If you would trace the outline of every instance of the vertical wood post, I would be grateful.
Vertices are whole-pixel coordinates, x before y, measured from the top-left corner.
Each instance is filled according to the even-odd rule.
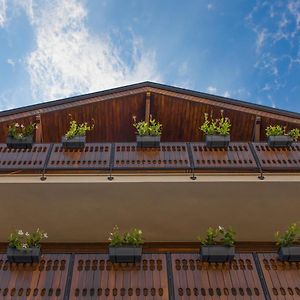
[[[40,115],[36,115],[35,120],[35,122],[37,126],[35,133],[35,139],[36,143],[41,143],[43,142],[43,138],[42,127],[41,115],[39,114]]]
[[[256,117],[254,128],[254,140],[255,142],[259,142],[260,140],[261,123],[261,117],[257,116]]]
[[[145,122],[149,122],[150,118],[150,100],[151,102],[150,98],[151,94],[150,92],[146,92],[146,97],[145,112]]]

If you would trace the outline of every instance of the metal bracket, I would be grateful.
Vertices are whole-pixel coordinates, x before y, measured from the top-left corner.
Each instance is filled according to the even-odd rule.
[[[191,180],[195,180],[198,178],[195,176],[194,167],[194,163],[192,151],[191,146],[192,145],[188,142],[189,143],[186,143],[188,154],[190,164],[192,175],[190,178]]]
[[[106,178],[110,181],[112,181],[114,178],[111,174]]]
[[[45,176],[48,164],[52,151],[54,144],[52,143],[49,148],[48,151],[45,161],[43,168],[41,177],[40,178],[41,181],[44,181],[48,178]]]
[[[110,168],[109,172],[109,176],[106,178],[110,181],[111,181],[115,178],[112,176],[112,172],[114,163],[115,147],[115,143],[112,143],[111,146],[111,152],[110,159],[109,168]]]
[[[260,172],[260,176],[259,174],[258,179],[263,180],[266,178],[263,175],[263,171],[258,157],[255,151],[254,147],[252,143],[248,143],[249,145],[249,147],[252,153],[256,163],[259,171]]]
[[[167,271],[168,282],[169,298],[171,300],[175,299],[174,284],[173,272],[172,267],[172,260],[171,253],[166,253],[166,257]]]
[[[44,173],[43,173],[41,177],[40,178],[41,181],[45,181],[47,178]]]
[[[194,173],[194,171],[192,175],[190,178],[192,180],[196,180],[197,178]]]
[[[266,300],[271,300],[271,297],[265,280],[261,266],[259,260],[257,253],[253,253],[252,255],[255,263],[256,268],[260,281],[264,295]]]

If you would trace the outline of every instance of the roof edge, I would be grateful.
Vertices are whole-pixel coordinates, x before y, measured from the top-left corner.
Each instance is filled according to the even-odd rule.
[[[227,104],[233,104],[231,105],[241,106],[258,110],[290,117],[300,119],[300,113],[290,111],[282,109],[274,108],[267,106],[244,101],[242,100],[215,95],[174,86],[148,81],[142,82],[128,85],[90,93],[69,97],[45,102],[2,111],[0,113],[0,117],[2,117],[45,108],[53,106],[58,106],[90,98],[108,95],[109,94],[122,92],[135,89],[149,87],[170,91],[175,93],[188,95],[207,99]]]

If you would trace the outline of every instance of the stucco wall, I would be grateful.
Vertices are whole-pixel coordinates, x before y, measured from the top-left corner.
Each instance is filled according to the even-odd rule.
[[[90,180],[86,177],[83,183],[78,180],[48,180],[42,183],[37,179],[24,181],[0,180],[0,223],[0,242],[6,241],[8,235],[12,230],[20,228],[28,231],[38,227],[48,232],[49,236],[48,242],[103,242],[107,240],[108,234],[114,225],[118,224],[120,228],[126,229],[137,227],[143,230],[147,241],[195,241],[196,236],[204,233],[208,226],[232,225],[238,234],[238,239],[242,241],[272,241],[276,230],[285,228],[289,223],[300,220],[299,180],[289,181],[274,181],[246,180],[238,179],[234,181],[222,180],[198,180],[194,182],[187,179],[168,182],[164,176],[164,182],[136,180],[132,178],[126,181]]]

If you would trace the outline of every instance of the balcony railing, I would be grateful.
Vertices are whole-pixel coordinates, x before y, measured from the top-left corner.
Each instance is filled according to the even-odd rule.
[[[231,143],[227,149],[217,149],[207,148],[204,143],[197,143],[169,142],[160,144],[160,148],[137,148],[135,143],[87,143],[83,149],[71,150],[62,148],[61,144],[36,144],[30,149],[8,149],[5,144],[0,144],[0,173],[18,172],[35,173],[84,171],[101,173],[126,171],[131,172],[137,171],[182,172],[186,173],[199,172],[259,172],[263,171],[270,172],[300,172],[300,143],[296,143],[290,148],[271,148],[265,143]]]

